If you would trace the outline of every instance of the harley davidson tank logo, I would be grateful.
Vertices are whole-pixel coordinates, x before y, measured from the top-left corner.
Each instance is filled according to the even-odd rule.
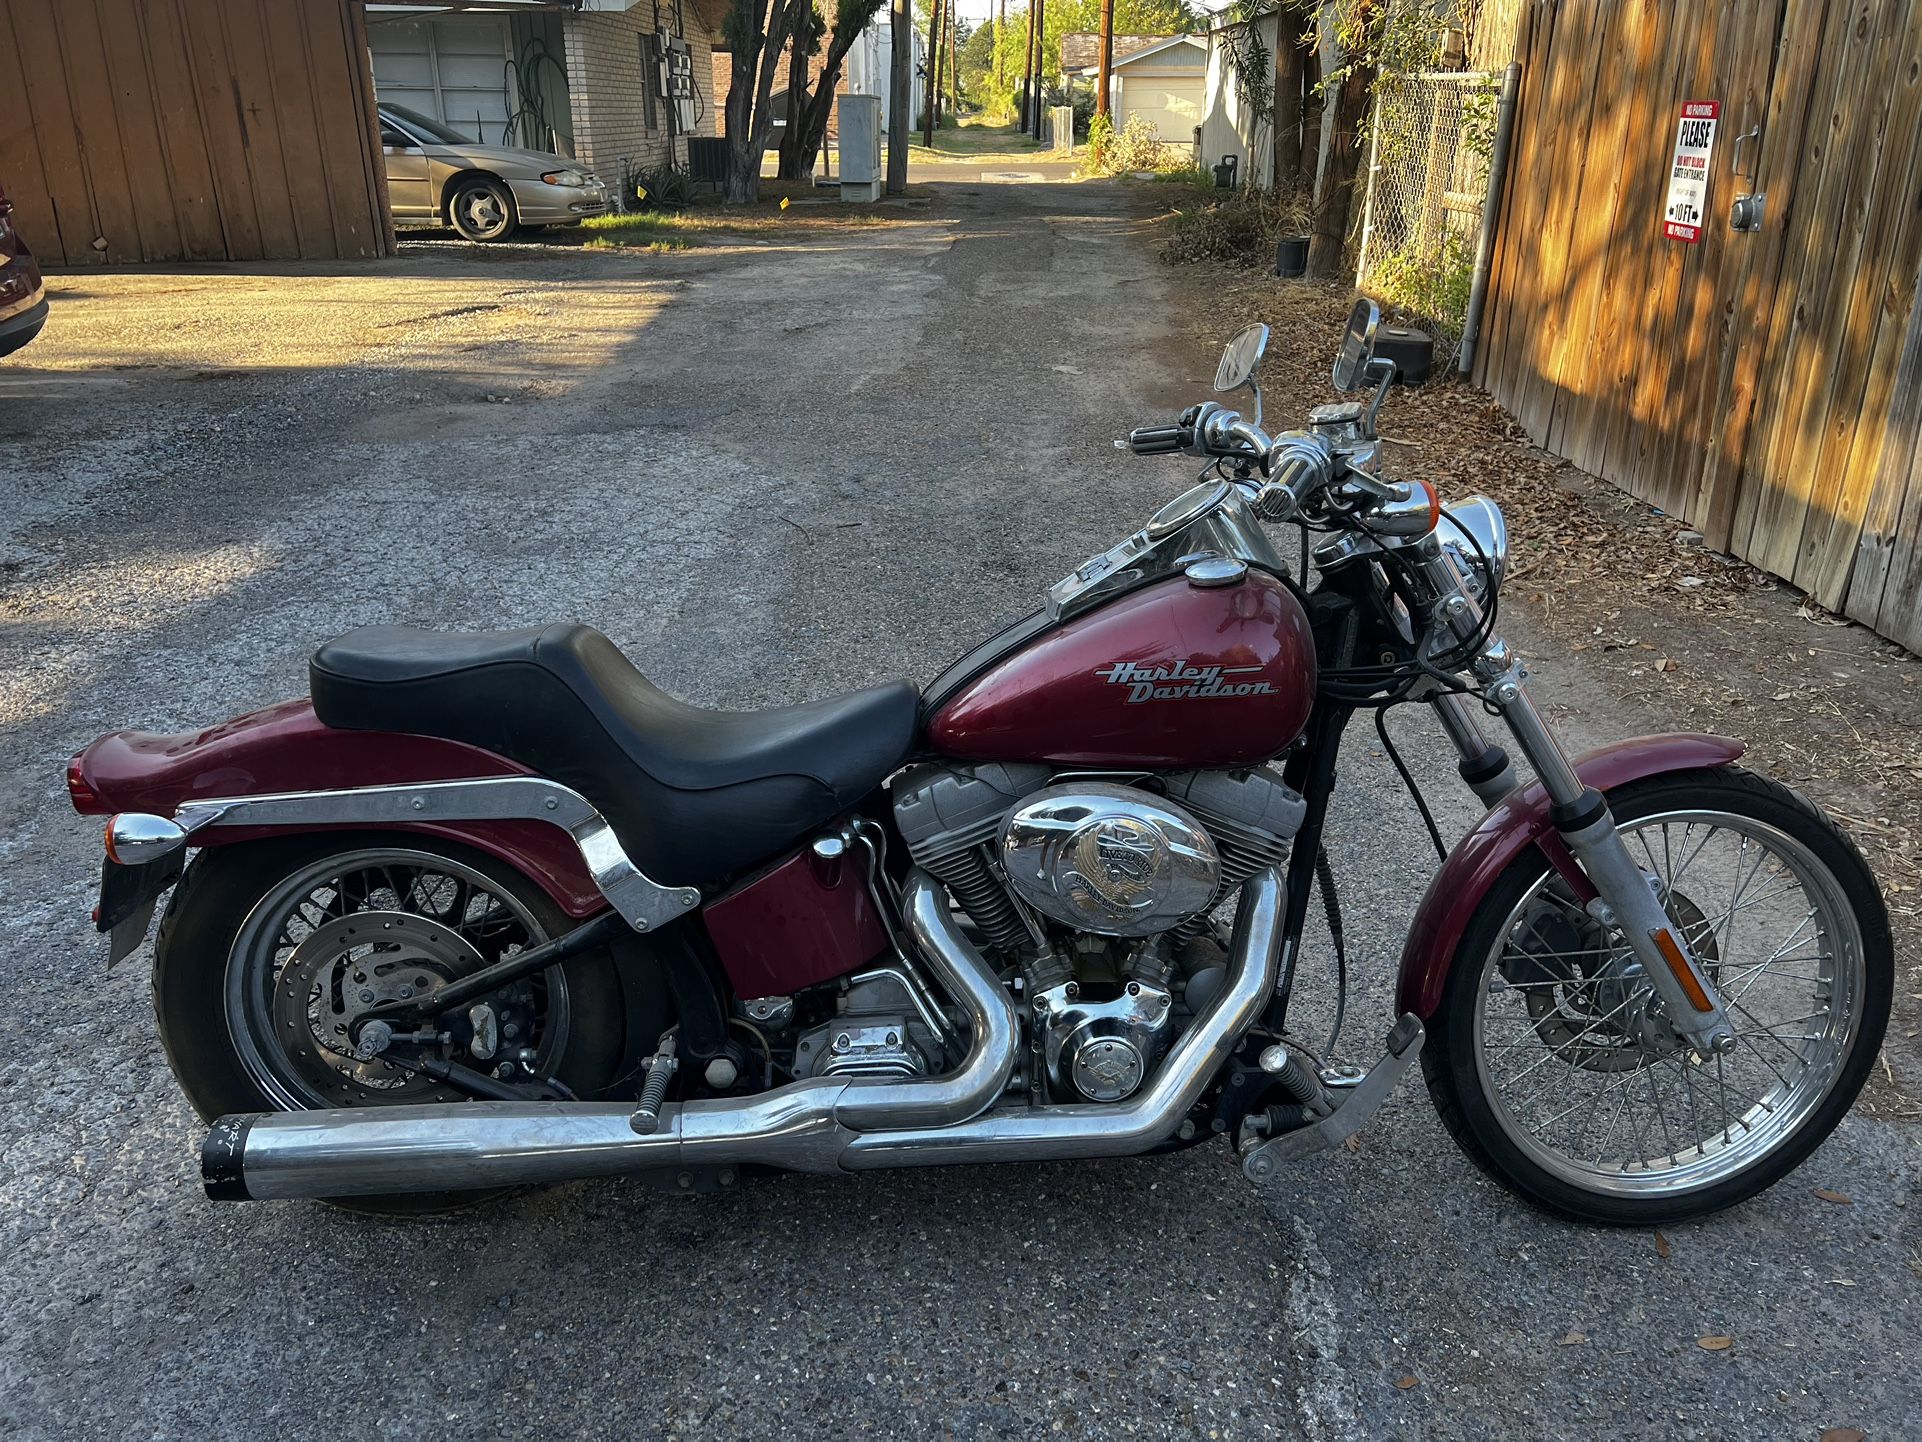
[[[1261,672],[1261,666],[1227,667],[1216,665],[1201,666],[1185,661],[1176,661],[1164,666],[1145,666],[1132,662],[1118,662],[1093,674],[1112,684],[1129,688],[1126,704],[1186,698],[1239,697],[1276,694],[1276,688],[1267,681],[1238,681],[1230,678],[1244,674]]]

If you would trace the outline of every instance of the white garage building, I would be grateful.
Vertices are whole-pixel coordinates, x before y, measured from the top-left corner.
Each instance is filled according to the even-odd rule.
[[[1111,109],[1118,128],[1137,115],[1152,125],[1164,145],[1192,147],[1196,128],[1202,124],[1206,99],[1207,51],[1204,39],[1189,34],[1164,37],[1116,36],[1111,75]],[[1064,61],[1084,60],[1070,72],[1098,84],[1098,66],[1085,60],[1093,46],[1071,42],[1098,42],[1098,37],[1079,34],[1064,37]]]

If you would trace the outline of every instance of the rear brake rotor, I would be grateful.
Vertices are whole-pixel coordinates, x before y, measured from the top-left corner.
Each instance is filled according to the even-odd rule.
[[[441,1089],[384,1060],[359,1058],[350,1039],[355,1020],[378,1004],[429,997],[452,980],[485,964],[477,950],[450,928],[414,913],[374,911],[357,913],[326,923],[301,940],[275,981],[272,1004],[274,1025],[291,1059],[318,1073],[330,1071],[351,1084],[389,1093],[413,1084],[419,1091],[438,1094]]]

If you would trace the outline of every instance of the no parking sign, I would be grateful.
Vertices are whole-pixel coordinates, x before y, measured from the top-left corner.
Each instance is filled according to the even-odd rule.
[[[1719,102],[1688,102],[1683,105],[1670,170],[1664,222],[1665,236],[1691,243],[1699,242],[1706,215],[1709,166],[1720,109]]]

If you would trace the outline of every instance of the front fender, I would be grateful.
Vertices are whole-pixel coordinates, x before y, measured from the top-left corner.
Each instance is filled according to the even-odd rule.
[[[1411,1011],[1426,1022],[1437,1011],[1454,954],[1482,898],[1517,855],[1548,837],[1556,865],[1569,864],[1548,815],[1550,800],[1538,780],[1516,790],[1496,805],[1453,849],[1431,882],[1417,910],[1405,941],[1398,984],[1397,1014]],[[1625,784],[1661,774],[1731,764],[1746,748],[1740,740],[1699,733],[1677,733],[1637,737],[1602,747],[1576,758],[1573,766],[1583,782],[1605,794]]]
[[[199,732],[168,735],[127,730],[100,737],[70,762],[67,781],[73,804],[83,815],[143,811],[169,817],[187,800],[530,774],[527,768],[488,751],[457,742],[405,734],[336,730],[321,723],[306,699],[265,708]],[[570,916],[585,917],[607,906],[569,835],[536,820],[421,824],[394,829],[445,838],[479,850],[530,877]],[[286,833],[283,829],[214,827],[195,833],[192,845],[225,845]]]

